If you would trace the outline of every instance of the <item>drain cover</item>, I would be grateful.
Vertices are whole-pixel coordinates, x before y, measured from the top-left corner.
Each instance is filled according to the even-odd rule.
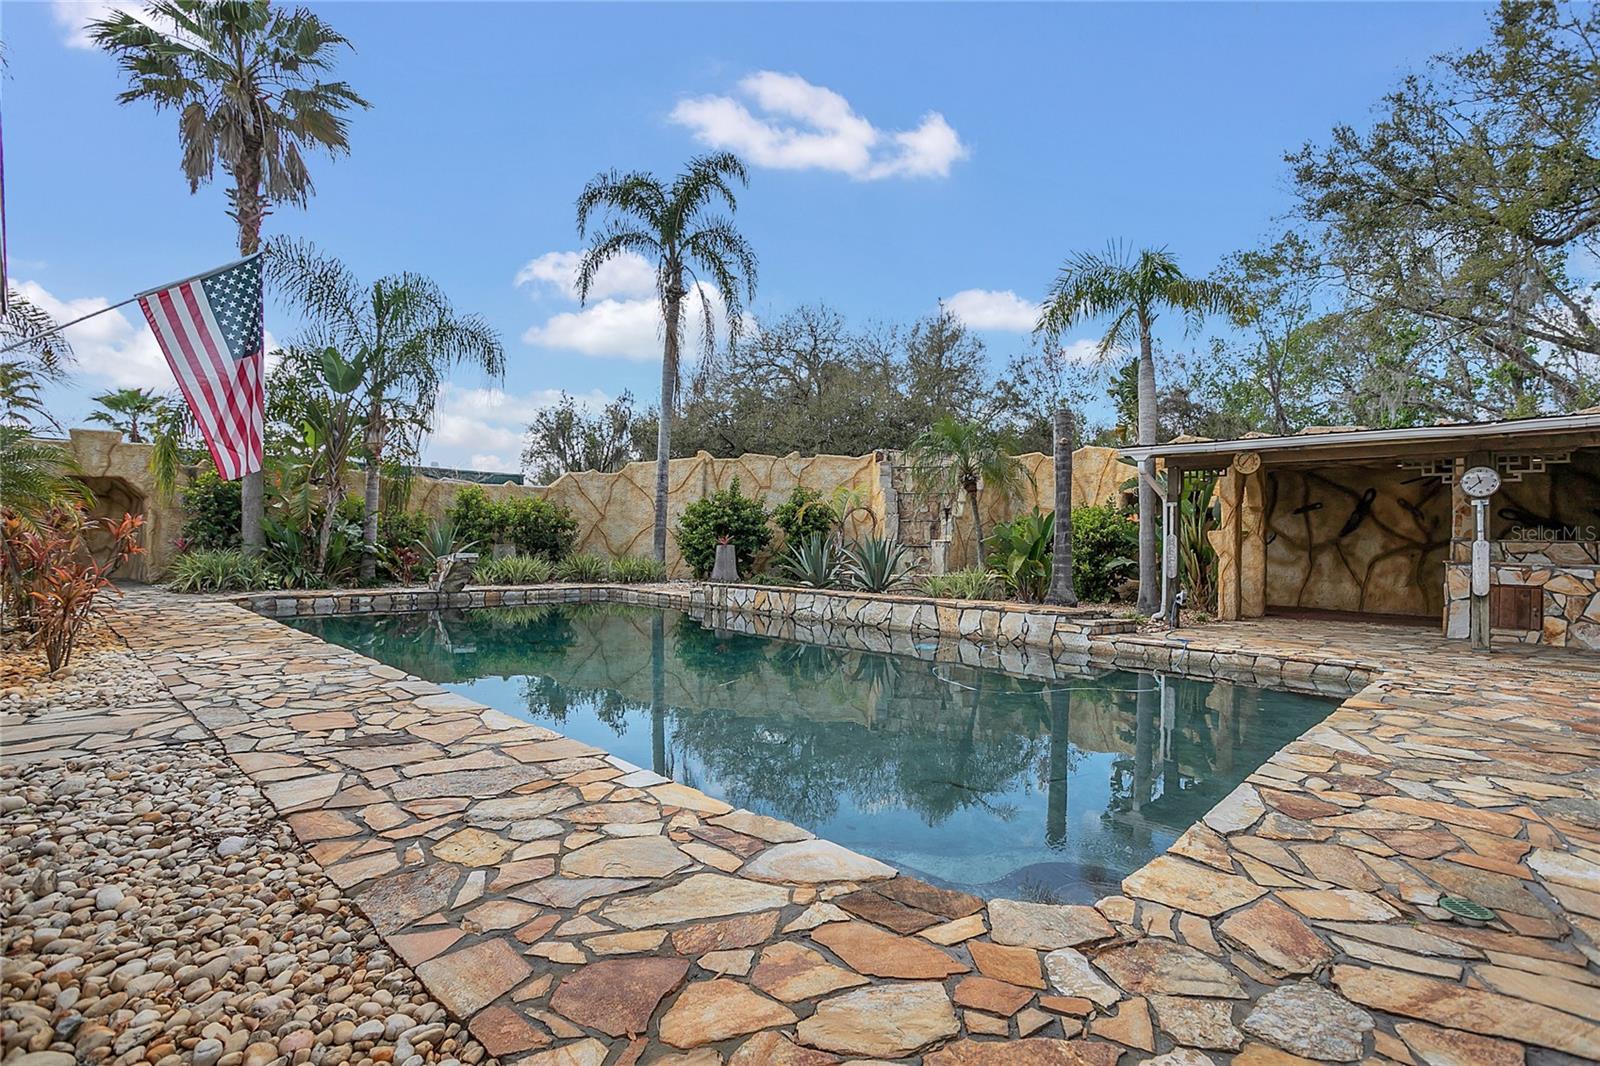
[[[1494,911],[1474,901],[1461,897],[1444,895],[1439,898],[1439,906],[1457,918],[1473,924],[1482,924],[1494,920],[1496,916]]]

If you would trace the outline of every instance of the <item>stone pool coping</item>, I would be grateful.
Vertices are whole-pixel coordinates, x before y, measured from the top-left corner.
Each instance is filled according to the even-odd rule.
[[[1354,627],[1224,624],[1158,638],[1119,633],[1090,642],[1095,661],[1181,659],[1214,669],[1308,661],[1372,679],[1323,723],[1283,748],[1176,843],[1094,908],[978,901],[922,885],[793,827],[733,810],[711,798],[231,605],[149,591],[132,594],[111,615],[118,631],[247,773],[435,995],[501,1056],[546,1065],[637,1063],[641,1057],[702,1048],[706,1062],[822,1064],[852,1057],[953,1066],[975,1063],[1108,1063],[1168,1052],[1165,1063],[1201,1062],[1207,1052],[1262,1064],[1319,1061],[1522,1061],[1526,1048],[1600,1059],[1600,659],[1551,653],[1474,657],[1433,636]],[[1472,895],[1501,913],[1482,929],[1446,922],[1439,893]],[[602,585],[649,598],[662,590]]]

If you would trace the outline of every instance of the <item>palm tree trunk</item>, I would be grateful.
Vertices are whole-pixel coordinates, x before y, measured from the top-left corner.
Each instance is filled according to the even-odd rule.
[[[384,428],[382,420],[382,398],[374,398],[369,410],[367,439],[368,453],[366,464],[363,533],[363,550],[359,575],[364,583],[375,579],[376,567],[381,455],[384,442]]]
[[[240,254],[247,257],[259,250],[263,209],[261,193],[260,141],[253,139],[247,144],[235,176],[234,204]],[[264,514],[264,470],[257,470],[243,476],[241,486],[241,544],[246,555],[258,555],[264,546],[263,518]]]
[[[981,513],[979,509],[979,496],[976,485],[970,485],[965,488],[972,512],[977,566],[981,570],[987,570],[986,553],[984,542],[984,533]]]
[[[1071,411],[1062,405],[1054,414],[1053,464],[1054,468],[1054,526],[1051,579],[1045,602],[1053,605],[1076,606],[1078,602],[1075,592],[1072,547],[1073,421]]]
[[[335,474],[335,480],[330,484],[325,497],[325,512],[319,529],[317,551],[317,573],[325,575],[332,530],[337,516],[338,504],[342,495],[342,485]]]
[[[1138,484],[1139,524],[1139,582],[1137,610],[1144,615],[1153,615],[1159,606],[1159,578],[1156,541],[1157,499],[1153,488],[1145,477],[1141,475]],[[1139,315],[1140,351],[1137,372],[1137,443],[1142,446],[1155,445],[1157,436],[1156,381],[1149,320],[1146,315]]]
[[[664,349],[662,370],[660,416],[658,422],[653,549],[654,559],[664,564],[666,560],[667,513],[670,461],[670,444],[678,371],[681,300],[684,294],[681,280],[673,278],[667,296],[665,310]]]

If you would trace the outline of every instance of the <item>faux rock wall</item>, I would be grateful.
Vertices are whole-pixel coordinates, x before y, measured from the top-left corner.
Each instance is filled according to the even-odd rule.
[[[1443,607],[1442,570],[1452,538],[1450,490],[1437,480],[1397,468],[1331,466],[1312,470],[1272,470],[1266,474],[1263,505],[1266,525],[1265,603],[1273,607],[1299,607],[1381,614],[1439,617]]]
[[[783,502],[801,484],[828,497],[842,485],[856,491],[863,504],[848,520],[849,535],[915,536],[915,524],[901,522],[910,507],[938,510],[937,504],[917,499],[893,468],[899,453],[877,452],[861,456],[748,455],[720,459],[703,452],[670,462],[667,524],[671,530],[689,503],[730,486],[737,477],[744,494],[761,499],[770,510]],[[651,554],[654,510],[655,463],[639,461],[614,472],[585,471],[565,474],[547,486],[472,483],[416,476],[412,480],[408,506],[431,517],[443,516],[462,490],[475,486],[496,500],[525,495],[546,498],[570,508],[578,522],[577,550],[609,558]],[[147,471],[152,446],[123,443],[118,432],[74,429],[69,446],[88,477],[119,485],[117,499],[138,504],[147,516],[147,557],[134,577],[153,580],[166,572],[183,521],[177,501],[160,501]],[[1054,479],[1051,457],[1031,452],[1020,458],[1033,477],[1022,492],[1010,499],[986,490],[980,499],[986,530],[1016,515],[1053,506]],[[1132,469],[1118,462],[1115,449],[1085,447],[1074,455],[1074,505],[1113,502]],[[951,567],[973,564],[973,526],[965,501],[958,501],[952,514],[953,538]],[[671,533],[666,546],[670,575],[688,576]],[[360,478],[354,477],[349,490],[360,492]]]

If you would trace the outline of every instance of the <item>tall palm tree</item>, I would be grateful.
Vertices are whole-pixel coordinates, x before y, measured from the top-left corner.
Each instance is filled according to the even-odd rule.
[[[1111,320],[1098,345],[1100,356],[1129,351],[1137,342],[1138,445],[1157,444],[1156,378],[1151,331],[1160,313],[1168,309],[1181,313],[1192,327],[1209,314],[1226,313],[1239,322],[1249,318],[1249,305],[1231,289],[1216,282],[1184,276],[1173,256],[1163,248],[1143,249],[1135,253],[1114,242],[1101,253],[1076,252],[1062,266],[1044,301],[1036,332],[1053,340],[1086,321],[1109,316]],[[1143,476],[1138,483],[1139,513],[1139,611],[1151,615],[1157,610],[1159,595],[1155,539],[1157,497]]]
[[[149,101],[157,110],[177,110],[183,172],[193,192],[213,179],[218,162],[233,182],[228,192],[230,215],[237,223],[239,253],[245,257],[259,250],[263,218],[275,203],[303,206],[314,190],[304,155],[316,149],[335,156],[348,151],[346,112],[370,106],[344,81],[323,79],[348,41],[308,8],[279,9],[265,0],[152,0],[139,16],[121,10],[89,24],[91,39],[115,57],[130,81],[119,102]],[[262,543],[262,473],[246,475],[242,489],[242,537],[246,551],[258,551]]]
[[[275,283],[284,302],[307,317],[313,342],[318,349],[334,348],[362,366],[360,393],[365,431],[362,449],[366,463],[363,580],[375,577],[381,466],[393,431],[427,425],[446,373],[457,365],[473,366],[498,379],[505,372],[505,354],[500,335],[478,315],[457,313],[436,281],[410,271],[389,275],[365,285],[340,260],[321,254],[307,241],[273,241],[265,261],[266,276]]]
[[[952,498],[964,492],[973,517],[978,567],[986,569],[987,563],[982,515],[979,506],[979,489],[985,487],[1011,498],[1031,478],[1027,469],[1016,457],[1002,436],[980,423],[961,421],[947,415],[937,419],[916,438],[906,452],[912,485],[920,492]]]
[[[581,192],[576,204],[578,235],[589,239],[591,219],[604,215],[580,261],[576,280],[580,299],[586,301],[601,268],[615,258],[634,253],[654,263],[663,324],[663,359],[658,429],[653,550],[657,561],[665,562],[670,441],[676,395],[679,385],[684,300],[693,291],[699,295],[705,349],[709,353],[715,345],[715,326],[707,284],[719,291],[726,315],[730,346],[741,333],[744,301],[754,299],[757,263],[753,249],[727,216],[715,212],[720,201],[731,215],[737,208],[732,183],[747,186],[748,178],[742,162],[730,152],[693,157],[683,172],[666,185],[648,172],[605,172],[594,177]]]
[[[148,443],[142,430],[148,428],[161,417],[168,402],[151,389],[122,388],[95,395],[92,399],[100,408],[89,415],[87,420],[106,424],[124,433],[130,443]]]

